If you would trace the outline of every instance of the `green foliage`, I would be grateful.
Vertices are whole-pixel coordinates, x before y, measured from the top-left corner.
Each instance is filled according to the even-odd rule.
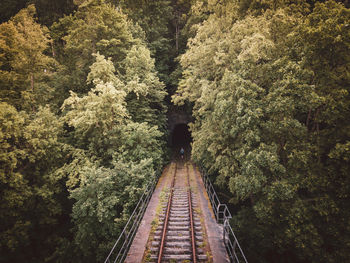
[[[67,111],[64,119],[70,126],[74,127],[74,139],[76,146],[89,151],[103,160],[109,161],[113,154],[124,143],[130,144],[124,134],[128,134],[138,140],[144,136],[146,137],[132,147],[136,147],[154,144],[158,145],[157,141],[153,141],[150,136],[160,137],[163,134],[159,132],[157,124],[164,130],[165,120],[163,100],[165,94],[162,90],[162,85],[152,71],[147,70],[139,73],[145,79],[141,79],[133,72],[126,75],[133,79],[125,84],[113,74],[114,68],[110,60],[106,60],[103,56],[96,54],[96,61],[91,67],[91,71],[88,76],[88,82],[93,82],[95,86],[86,96],[79,98],[76,94],[72,92],[70,97],[63,103],[62,109]],[[151,106],[156,107],[158,106],[162,111],[157,112]],[[131,93],[136,96],[133,101],[129,96]],[[132,70],[138,70],[137,64],[135,64]],[[134,118],[138,120],[139,124],[133,122]],[[159,153],[155,147],[151,152],[155,151]],[[135,153],[135,157],[140,155],[140,153]],[[127,148],[120,152],[127,152]],[[132,71],[127,68],[126,72]],[[149,137],[149,141],[144,139]]]
[[[159,78],[167,85],[169,81],[169,76],[171,69],[172,59],[174,56],[174,46],[171,45],[171,40],[173,37],[170,32],[170,22],[173,17],[173,10],[170,1],[159,0],[155,1],[131,0],[126,0],[122,1],[118,1],[118,4],[127,15],[137,24],[142,28],[145,33],[149,48],[153,57],[156,59],[156,68]]]
[[[0,25],[0,49],[1,53],[0,60],[0,84],[2,88],[0,93],[2,100],[14,106],[19,109],[26,109],[24,110],[34,109],[40,105],[44,105],[50,98],[51,90],[45,82],[45,78],[55,66],[55,61],[45,54],[50,42],[47,28],[41,26],[35,22],[34,16],[36,11],[34,6],[31,5],[27,8],[22,10],[9,21]]]
[[[249,258],[254,261],[265,262],[302,262],[306,260],[314,262],[337,262],[346,260],[349,236],[344,234],[349,227],[348,196],[343,194],[349,191],[347,149],[349,138],[349,99],[347,88],[349,81],[345,68],[348,68],[349,31],[345,24],[349,19],[349,9],[330,0],[323,4],[318,3],[310,14],[305,13],[307,4],[301,2],[297,5],[273,4],[266,2],[264,7],[252,4],[243,12],[240,5],[227,1],[215,6],[211,0],[207,6],[212,13],[202,25],[198,26],[197,33],[189,43],[189,49],[181,58],[181,64],[184,70],[174,102],[181,105],[186,101],[193,103],[193,115],[196,121],[191,125],[193,140],[192,153],[195,160],[217,175],[217,183],[223,187],[229,186],[231,201],[239,207],[239,211],[233,222]]]
[[[124,79],[128,93],[128,95],[126,99],[129,111],[133,120],[137,122],[146,122],[153,126],[157,126],[164,134],[166,131],[166,108],[164,104],[164,100],[166,93],[164,90],[164,85],[158,78],[155,70],[154,61],[150,56],[150,52],[145,46],[133,46],[133,47],[128,54],[124,62],[125,64],[125,75]]]
[[[56,244],[60,228],[59,219],[64,210],[60,202],[60,196],[64,195],[64,189],[59,178],[53,176],[53,171],[59,167],[64,159],[64,145],[57,141],[62,125],[55,115],[50,112],[49,108],[40,108],[38,112],[31,116],[23,112],[17,112],[15,108],[5,103],[1,103],[0,107],[1,121],[1,149],[0,160],[1,166],[0,175],[1,190],[0,194],[1,198],[1,253],[6,261],[12,261],[28,259],[40,259],[51,253]],[[47,233],[51,233],[50,239],[47,241]],[[58,227],[58,232],[49,230]],[[42,250],[36,250],[40,246]],[[45,241],[46,245],[41,244]]]
[[[35,22],[35,6],[29,6],[9,21],[1,25],[0,42],[1,105],[0,109],[1,129],[0,177],[1,189],[1,253],[6,261],[20,261],[33,262],[102,261],[112,246],[141,194],[146,183],[159,173],[164,161],[166,123],[164,98],[166,94],[163,83],[159,81],[150,52],[145,46],[144,32],[112,5],[98,0],[81,2],[76,12],[61,19],[51,27],[52,42],[46,29]],[[58,115],[52,114],[48,102]]]
[[[0,191],[1,253],[3,261],[50,262],[102,262],[114,242],[148,181],[154,179],[163,165],[166,139],[166,87],[177,105],[193,106],[194,121],[191,125],[193,140],[192,157],[215,175],[217,186],[222,187],[237,211],[231,222],[250,262],[345,262],[348,258],[350,239],[349,235],[350,111],[349,83],[350,43],[349,25],[350,13],[348,6],[331,0],[323,2],[292,1],[218,0],[199,1],[87,0],[32,0],[33,4],[13,15],[29,1],[2,1],[0,21],[10,20],[0,25]],[[51,26],[50,31],[36,21]]]
[[[91,262],[100,261],[106,256],[140,196],[146,183],[153,179],[162,166],[164,154],[161,139],[163,133],[152,123],[156,123],[156,115],[148,115],[149,122],[134,122],[131,116],[143,114],[142,111],[151,112],[150,106],[143,104],[134,106],[127,99],[129,94],[138,94],[137,100],[147,98],[148,94],[155,93],[154,97],[158,98],[156,88],[164,88],[152,71],[153,64],[147,64],[150,59],[147,49],[138,49],[148,53],[148,60],[137,60],[135,53],[131,49],[131,54],[127,59],[134,63],[132,68],[126,67],[125,84],[114,74],[115,69],[110,59],[105,59],[101,54],[95,54],[96,62],[91,65],[87,80],[95,86],[92,90],[82,97],[72,92],[70,97],[66,99],[62,107],[64,114],[62,118],[70,127],[74,128],[70,133],[69,143],[74,146],[73,160],[60,169],[60,173],[68,177],[67,185],[70,190],[70,198],[74,199],[72,215],[75,224],[74,233],[75,243],[79,250],[78,255],[85,261]],[[144,69],[140,74],[141,80],[136,74],[138,69]],[[130,78],[135,82],[133,86],[126,80]],[[158,90],[161,94],[160,99],[164,97],[161,90]],[[147,62],[143,67],[138,64]],[[162,101],[158,100],[159,105],[162,106]],[[129,113],[129,106],[133,112]],[[158,86],[152,85],[154,81]]]
[[[71,197],[75,199],[72,216],[76,224],[75,237],[75,242],[83,251],[82,256],[85,262],[90,262],[103,261],[117,238],[123,225],[132,211],[134,203],[138,201],[140,194],[143,190],[144,182],[155,176],[152,166],[152,160],[145,160],[137,163],[118,161],[114,163],[112,168],[82,168],[80,186],[71,191]]]
[[[59,82],[56,85],[61,87],[61,96],[63,95],[62,101],[69,96],[68,91],[71,90],[80,94],[87,93],[92,87],[85,82],[89,72],[89,68],[95,59],[92,54],[99,53],[111,59],[118,72],[123,72],[122,62],[125,58],[134,40],[128,28],[126,17],[113,6],[102,1],[96,0],[87,2],[79,6],[74,15],[66,16],[52,26],[52,34],[54,41],[55,48],[58,52],[58,59],[64,66],[60,75],[63,76],[63,83]]]

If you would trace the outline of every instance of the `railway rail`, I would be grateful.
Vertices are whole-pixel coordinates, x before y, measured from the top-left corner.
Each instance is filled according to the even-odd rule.
[[[248,262],[230,225],[231,214],[226,205],[220,202],[213,186],[204,170],[199,170],[197,166],[192,163],[185,164],[181,162],[173,162],[165,168],[159,181],[155,180],[150,181],[123,230],[106,258],[105,263],[113,263],[158,262],[180,262],[184,263],[197,262],[227,262],[244,263]]]
[[[150,249],[151,255],[148,262],[155,262],[159,263],[164,262],[208,262],[208,257],[205,250],[204,229],[200,220],[199,207],[197,202],[196,193],[191,189],[191,185],[188,168],[187,164],[177,163],[175,167],[171,185],[168,193],[167,200],[163,202],[161,212],[159,215],[159,224],[154,234]]]

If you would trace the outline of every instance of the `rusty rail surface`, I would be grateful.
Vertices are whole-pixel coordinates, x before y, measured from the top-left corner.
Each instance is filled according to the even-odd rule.
[[[161,202],[161,211],[158,216],[159,222],[150,238],[151,240],[145,256],[151,262],[204,262],[208,262],[208,257],[205,245],[205,230],[200,219],[200,211],[198,205],[195,191],[192,191],[190,178],[189,165],[182,161],[178,162],[174,173],[174,177],[170,178],[171,182],[171,189],[167,193],[167,199]]]
[[[168,202],[165,214],[165,216],[161,240],[157,263],[161,263],[163,259],[164,250],[165,246],[165,240],[167,235],[169,218],[170,216],[170,211],[172,206],[173,194],[175,185],[177,166],[175,166],[175,170],[168,199]],[[187,180],[186,180],[188,187],[187,186],[187,191],[189,211],[189,216],[191,233],[190,234],[191,238],[192,254],[192,261],[193,263],[197,263],[196,247],[195,230],[193,216],[192,202],[192,198],[190,182],[189,175],[188,167],[186,164],[186,170]]]
[[[190,216],[191,233],[192,249],[193,259],[193,263],[197,263],[196,251],[195,246],[195,239],[194,226],[193,219],[192,204],[191,189],[189,177],[188,166],[186,166],[187,170],[187,174],[188,192]]]
[[[177,164],[175,164],[174,176],[171,185],[170,193],[169,195],[168,202],[165,219],[163,229],[161,242],[159,254],[158,259],[158,263],[161,263],[161,261],[163,254],[165,240],[167,228],[169,217],[172,200],[174,186],[175,182],[176,174]]]

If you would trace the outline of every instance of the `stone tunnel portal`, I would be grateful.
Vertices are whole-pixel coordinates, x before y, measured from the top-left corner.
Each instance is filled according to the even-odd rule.
[[[174,156],[175,158],[179,158],[179,152],[182,146],[184,148],[185,152],[185,158],[189,158],[191,150],[190,144],[192,140],[191,133],[190,133],[188,125],[184,123],[180,123],[182,124],[177,124],[174,128],[172,134],[172,138],[171,142]]]

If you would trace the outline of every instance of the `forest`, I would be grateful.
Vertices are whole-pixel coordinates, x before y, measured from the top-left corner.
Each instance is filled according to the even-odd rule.
[[[233,217],[231,223],[249,262],[348,262],[350,255],[350,5],[348,1],[321,0],[17,0],[1,0],[0,8],[0,262],[103,262],[133,210],[146,184],[158,176],[171,157],[171,150],[168,143],[167,111],[172,107],[180,107],[192,115],[193,121],[190,125],[193,161],[207,170],[221,197],[229,203]]]

